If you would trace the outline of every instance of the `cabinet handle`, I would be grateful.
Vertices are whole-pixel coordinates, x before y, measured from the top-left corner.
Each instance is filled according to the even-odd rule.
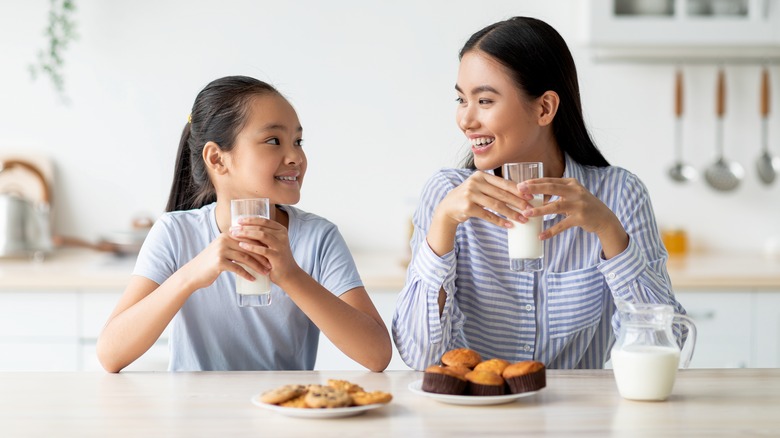
[[[715,318],[716,313],[713,309],[708,311],[700,312],[689,312],[686,314],[696,322],[716,319]]]

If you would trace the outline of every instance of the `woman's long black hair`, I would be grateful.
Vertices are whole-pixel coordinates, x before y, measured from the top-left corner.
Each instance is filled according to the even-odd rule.
[[[166,209],[167,212],[194,209],[216,201],[216,192],[207,172],[202,156],[204,145],[210,141],[214,142],[224,151],[229,151],[233,148],[236,136],[240,131],[245,123],[251,98],[271,93],[279,93],[271,85],[253,78],[244,76],[229,76],[212,81],[198,94],[193,105],[189,120],[182,133],[177,155],[173,181]]]
[[[561,100],[552,124],[553,133],[559,148],[580,164],[604,167],[610,165],[592,140],[584,124],[575,63],[567,45],[559,33],[547,23],[537,19],[526,17],[515,17],[510,19],[492,24],[473,34],[458,54],[460,59],[467,53],[476,50],[486,53],[498,61],[512,72],[513,78],[519,89],[531,98],[537,98],[549,90],[556,92]],[[464,162],[464,167],[475,169],[473,155],[471,152]]]

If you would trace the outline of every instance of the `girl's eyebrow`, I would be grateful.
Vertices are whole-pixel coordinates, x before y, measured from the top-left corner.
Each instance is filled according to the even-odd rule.
[[[483,92],[488,92],[500,95],[500,94],[496,89],[489,85],[481,85],[471,90],[471,94],[475,94]],[[463,92],[461,88],[456,84],[455,86],[455,90],[463,94]]]
[[[282,124],[275,123],[271,123],[261,127],[258,132],[263,132],[271,130],[279,130],[286,131],[288,130],[286,126]],[[301,127],[300,125],[295,128],[294,132],[302,132],[302,125]]]

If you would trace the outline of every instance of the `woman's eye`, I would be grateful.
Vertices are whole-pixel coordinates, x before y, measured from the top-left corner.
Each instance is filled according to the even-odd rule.
[[[461,97],[456,97],[456,102],[459,104],[464,104],[466,100]]]
[[[266,139],[266,143],[276,145],[280,145],[280,142],[278,138],[271,138],[267,140]]]

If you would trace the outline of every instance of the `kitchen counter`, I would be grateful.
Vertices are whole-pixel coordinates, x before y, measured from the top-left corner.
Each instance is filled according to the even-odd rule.
[[[57,251],[40,262],[17,259],[0,259],[0,290],[57,290],[68,289],[123,290],[128,281],[136,259],[126,256],[122,257],[88,250],[69,249]],[[684,256],[672,256],[668,263],[668,271],[675,289],[723,289],[780,290],[780,258],[770,258],[757,253],[728,254],[694,253]],[[368,291],[399,291],[404,285],[406,270],[404,256],[380,253],[354,253],[355,260]]]
[[[464,406],[447,404],[410,392],[408,384],[422,378],[422,373],[411,371],[376,373],[349,371],[150,373],[0,373],[0,436],[116,437],[157,436],[310,436],[314,437],[351,436],[515,436],[523,434],[565,436],[583,435],[594,436],[779,436],[780,430],[777,409],[780,404],[780,369],[680,370],[672,396],[666,402],[640,402],[624,400],[618,394],[611,370],[549,370],[547,386],[536,394],[505,404],[489,406]],[[389,404],[353,417],[324,419],[292,418],[253,405],[250,400],[254,395],[286,383],[323,383],[332,378],[350,380],[368,389],[391,392],[394,398]]]

